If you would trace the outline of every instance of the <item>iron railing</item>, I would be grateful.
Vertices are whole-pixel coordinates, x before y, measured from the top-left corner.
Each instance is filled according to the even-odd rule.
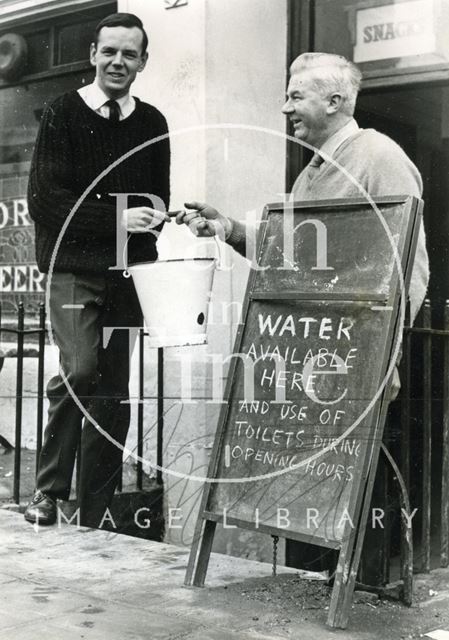
[[[420,547],[419,568],[422,572],[430,572],[432,551],[435,553],[438,542],[432,541],[432,529],[439,529],[439,563],[441,567],[448,567],[449,563],[449,301],[446,301],[443,318],[443,329],[432,328],[431,303],[426,299],[415,326],[406,328],[404,333],[402,369],[401,464],[401,472],[409,495],[415,493],[419,499],[416,507],[421,513],[421,530],[415,532]],[[417,458],[420,465],[420,486],[413,486],[411,479],[413,464]],[[420,349],[420,369],[413,352],[415,345]],[[422,426],[421,432],[416,430],[416,425]],[[421,390],[420,394],[417,385]]]
[[[12,354],[17,358],[16,377],[14,464],[12,498],[17,505],[21,503],[21,465],[23,414],[24,390],[24,376],[25,340],[29,338],[35,339],[36,347],[32,352],[37,358],[36,403],[36,473],[42,444],[44,416],[44,388],[46,339],[47,335],[45,308],[44,304],[40,305],[38,317],[33,316],[31,322],[27,322],[23,303],[19,303],[17,311],[17,322],[13,323],[9,314],[7,323],[2,322],[2,311],[0,305],[0,337],[4,334],[15,336],[16,340],[16,348]],[[138,379],[137,440],[137,456],[135,488],[140,492],[143,488],[143,480],[144,410],[144,406],[151,398],[145,397],[144,386],[144,332],[141,328],[138,337]],[[156,484],[162,485],[164,407],[164,393],[163,366],[164,362],[163,349],[158,348],[157,386],[157,419]],[[80,460],[80,451],[78,447],[76,477],[79,478]],[[122,491],[122,474],[120,474],[118,485],[118,491]]]

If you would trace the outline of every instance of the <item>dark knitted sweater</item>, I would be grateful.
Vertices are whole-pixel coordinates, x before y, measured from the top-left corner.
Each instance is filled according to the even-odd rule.
[[[28,193],[29,211],[36,227],[36,255],[39,269],[47,273],[56,242],[63,226],[80,197],[88,191],[67,226],[57,249],[54,270],[61,272],[103,273],[111,266],[122,263],[116,255],[117,200],[113,193],[152,194],[162,199],[168,210],[170,150],[168,138],[148,145],[121,161],[90,189],[94,180],[115,161],[134,148],[167,133],[167,126],[164,116],[154,107],[136,98],[136,108],[129,117],[117,123],[113,123],[99,115],[87,106],[76,90],[59,97],[44,113],[37,138],[30,174]],[[128,263],[150,261],[157,258],[155,233],[131,234],[128,244]],[[156,206],[146,197],[141,195],[128,198],[128,206]]]

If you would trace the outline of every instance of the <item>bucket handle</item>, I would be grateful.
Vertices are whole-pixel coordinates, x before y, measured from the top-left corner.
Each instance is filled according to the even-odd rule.
[[[126,278],[130,278],[131,274],[128,269],[128,265],[124,263],[126,262],[127,264],[127,260],[125,260],[126,248],[127,250],[128,243],[132,235],[128,235],[128,238],[127,238],[123,248],[123,252],[122,257],[123,263],[125,266],[125,268],[123,272],[123,277]]]
[[[217,250],[217,270],[222,270],[223,258],[222,248],[219,240],[219,230],[220,226],[218,222],[213,221],[212,223],[215,228],[215,234],[213,237]],[[123,278],[130,278],[131,274],[128,269],[127,260],[125,259],[126,251],[131,235],[131,233],[124,244],[122,256],[123,262],[125,266],[123,273]]]
[[[213,223],[215,228],[215,234],[213,237],[217,250],[217,267],[216,265],[217,270],[221,270],[223,269],[222,264],[223,266],[223,256],[221,244],[219,238],[219,223],[215,222],[217,223]]]

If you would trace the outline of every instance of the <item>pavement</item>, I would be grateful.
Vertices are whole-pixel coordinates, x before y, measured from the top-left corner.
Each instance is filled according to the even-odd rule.
[[[183,583],[189,550],[165,544],[66,524],[52,527],[34,527],[25,522],[21,514],[0,508],[0,638],[11,640],[148,640],[273,640],[289,638],[312,640],[359,639],[363,640],[425,637],[424,633],[439,630],[449,635],[449,571],[440,569],[416,579],[417,603],[411,608],[379,599],[374,594],[356,593],[349,628],[344,631],[327,629],[325,625],[329,595],[326,584],[281,566],[277,578],[271,578],[271,565],[212,553],[205,588],[185,587]]]

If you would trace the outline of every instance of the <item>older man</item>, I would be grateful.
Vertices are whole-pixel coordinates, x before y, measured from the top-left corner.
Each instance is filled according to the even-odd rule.
[[[139,18],[132,14],[116,13],[98,23],[90,50],[91,63],[96,69],[95,82],[62,95],[44,112],[36,144],[29,182],[29,209],[36,226],[36,256],[40,270],[51,275],[50,318],[54,339],[60,351],[60,374],[51,379],[48,385],[49,411],[47,428],[40,457],[34,498],[25,511],[26,521],[53,524],[56,519],[56,500],[69,498],[75,457],[84,413],[89,412],[81,436],[82,459],[79,492],[82,524],[94,526],[101,524],[119,478],[123,446],[128,431],[130,410],[128,396],[130,334],[128,328],[141,326],[141,312],[132,281],[124,278],[121,268],[122,252],[117,255],[117,228],[129,231],[128,260],[134,262],[155,260],[157,256],[155,231],[169,217],[148,207],[152,204],[157,209],[168,208],[170,152],[165,118],[156,108],[130,95],[130,87],[147,62],[147,35]],[[137,194],[129,198],[128,208],[119,211],[117,194]],[[103,329],[116,328],[108,341]],[[146,145],[156,138],[160,142]]]
[[[293,200],[304,201],[332,198],[362,197],[361,186],[370,196],[409,195],[422,197],[422,179],[417,169],[402,149],[390,138],[372,129],[360,129],[353,116],[362,74],[355,65],[341,56],[324,53],[305,53],[296,58],[290,68],[291,75],[287,92],[287,100],[282,110],[292,123],[295,137],[313,148],[315,152],[312,159],[295,181],[292,191]],[[221,214],[208,204],[197,202],[185,203],[192,211],[178,215],[177,222],[187,224],[195,234],[203,237],[215,235],[221,229],[227,242],[241,254],[250,257],[254,247],[246,245],[253,235],[246,233],[245,224]],[[411,314],[414,319],[424,299],[429,279],[429,270],[423,225],[421,225],[415,262],[412,274],[410,290]],[[344,169],[344,173],[331,159]]]
[[[358,92],[360,87],[361,73],[355,65],[341,56],[323,53],[305,53],[296,58],[290,69],[291,75],[287,92],[287,100],[282,110],[292,124],[295,137],[314,149],[313,158],[296,179],[292,191],[293,200],[305,201],[362,196],[364,189],[370,196],[409,195],[422,197],[422,179],[417,169],[401,148],[390,138],[372,129],[361,129],[353,117]],[[206,203],[190,202],[185,205],[193,211],[177,215],[177,223],[186,223],[195,234],[205,237],[221,233],[230,245],[244,256],[253,257],[253,233],[248,234],[244,223],[225,216]],[[412,318],[416,315],[424,299],[429,279],[429,270],[423,225],[421,225],[409,293]],[[331,558],[321,562],[319,558],[323,550],[294,542],[294,555],[301,565],[312,569],[333,568],[334,562]],[[400,387],[396,370],[392,394]],[[373,571],[369,581],[378,581]]]

